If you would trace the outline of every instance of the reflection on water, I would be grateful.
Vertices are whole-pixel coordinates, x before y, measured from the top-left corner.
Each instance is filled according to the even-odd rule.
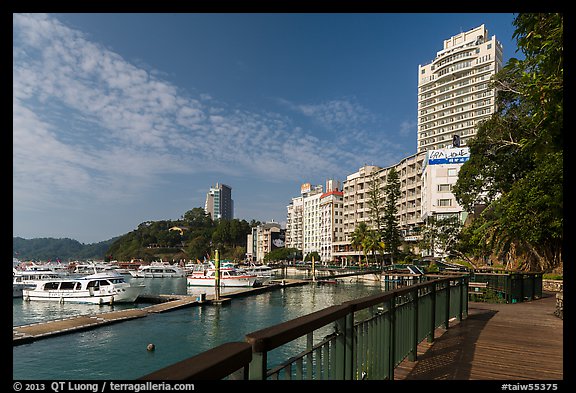
[[[380,285],[367,285],[347,282],[334,285],[308,285],[278,289],[250,296],[235,298],[228,304],[217,306],[211,305],[195,306],[104,326],[94,329],[41,340],[28,344],[13,347],[13,379],[39,379],[62,380],[85,379],[135,379],[224,343],[234,341],[243,341],[246,334],[346,301],[382,292]],[[46,320],[119,309],[120,305],[108,306],[30,302],[14,299],[13,306],[14,326]],[[214,288],[206,287],[187,287],[184,278],[149,279],[131,279],[146,286],[145,294],[213,294]],[[305,342],[297,340],[269,354],[271,363],[286,359],[294,354]],[[334,330],[332,325],[315,332],[314,339],[320,339]],[[157,349],[152,352],[146,350],[148,343],[154,343]],[[126,307],[142,307],[147,305],[122,305]]]
[[[100,305],[94,304],[61,303],[57,301],[24,301],[21,297],[13,300],[13,326],[18,326],[58,319],[62,319],[105,312],[146,306],[141,304],[130,304],[118,303],[111,306],[107,304]]]

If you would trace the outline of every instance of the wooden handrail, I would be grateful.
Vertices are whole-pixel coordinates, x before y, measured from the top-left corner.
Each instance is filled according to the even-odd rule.
[[[357,311],[392,300],[397,297],[416,292],[420,289],[455,280],[455,277],[443,277],[354,300],[330,307],[266,328],[245,335],[245,342],[232,342],[224,344],[142,377],[141,380],[217,380],[222,379],[243,368],[243,378],[248,380],[248,367],[251,375],[253,359],[264,359],[263,367],[266,367],[266,353],[294,340],[307,335],[315,330],[348,317]],[[448,291],[446,298],[447,303],[450,299]],[[445,310],[449,310],[448,304]],[[265,379],[265,372],[262,377]]]
[[[270,351],[280,346],[339,319],[347,315],[351,310],[349,306],[337,305],[300,317],[254,332],[250,333],[245,336],[246,341],[251,344],[254,352],[265,352]]]
[[[396,296],[409,293],[420,287],[424,287],[451,280],[450,278],[443,278],[427,282],[415,284],[407,287],[388,291],[383,294],[378,294],[366,297],[361,299],[345,302],[340,305],[332,306],[322,310],[282,323],[250,333],[245,336],[246,341],[251,344],[254,352],[267,352],[304,335],[318,328],[322,327],[343,317],[352,312],[360,310],[386,301]]]
[[[252,348],[250,344],[243,342],[229,342],[159,370],[139,378],[139,380],[219,380],[248,365],[252,358]]]
[[[382,294],[377,294],[345,302],[341,304],[351,306],[353,311],[357,311],[388,301],[397,296],[407,294],[419,289],[447,281],[451,281],[451,278],[440,278],[435,280],[414,284],[406,287],[389,290]]]

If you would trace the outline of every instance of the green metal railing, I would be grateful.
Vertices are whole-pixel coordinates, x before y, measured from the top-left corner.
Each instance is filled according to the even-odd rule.
[[[226,364],[226,375],[231,375],[230,379],[247,379],[258,380],[274,379],[323,380],[394,379],[394,369],[407,357],[411,360],[417,360],[417,345],[424,340],[433,341],[436,328],[441,327],[448,328],[451,318],[463,319],[468,313],[468,275],[439,278],[333,306],[289,321],[247,334],[244,343],[229,343],[236,352],[234,362],[222,351],[212,351],[210,367],[218,367],[219,362]],[[168,379],[172,376],[182,379],[195,379],[194,373],[183,369],[206,359],[205,353],[143,377],[142,379]],[[270,366],[268,360],[270,353],[295,342],[301,342],[304,348],[281,364]],[[246,342],[251,348],[250,360],[246,354]],[[203,375],[210,375],[209,370],[203,369]]]
[[[471,274],[470,279],[471,282],[483,282],[487,283],[487,290],[494,298],[507,303],[515,303],[542,298],[542,279],[543,277],[542,273],[498,271],[493,271],[476,271]]]

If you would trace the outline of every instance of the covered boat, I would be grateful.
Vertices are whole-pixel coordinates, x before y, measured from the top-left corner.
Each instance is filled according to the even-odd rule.
[[[143,265],[139,267],[136,271],[130,269],[130,273],[133,277],[140,278],[164,278],[183,277],[187,276],[185,270],[176,265],[164,264],[152,264],[148,265]]]
[[[220,287],[252,287],[259,283],[257,274],[250,274],[242,270],[231,267],[224,267],[219,269],[220,275]],[[198,265],[187,277],[187,286],[216,286],[216,270],[214,266]]]
[[[144,289],[144,285],[132,285],[126,281],[122,275],[117,273],[102,272],[78,278],[54,279],[49,279],[45,281],[39,281],[34,288],[26,289],[23,290],[23,298],[27,301],[57,301],[61,302],[102,304],[125,303],[129,303],[134,302]]]

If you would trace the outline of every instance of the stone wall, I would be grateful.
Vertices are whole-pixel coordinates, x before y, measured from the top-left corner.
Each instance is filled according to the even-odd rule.
[[[563,292],[560,292],[556,294],[556,308],[554,312],[554,316],[555,315],[561,319],[563,319]]]
[[[542,282],[542,289],[545,291],[562,292],[563,290],[563,280],[557,280],[543,279]]]

